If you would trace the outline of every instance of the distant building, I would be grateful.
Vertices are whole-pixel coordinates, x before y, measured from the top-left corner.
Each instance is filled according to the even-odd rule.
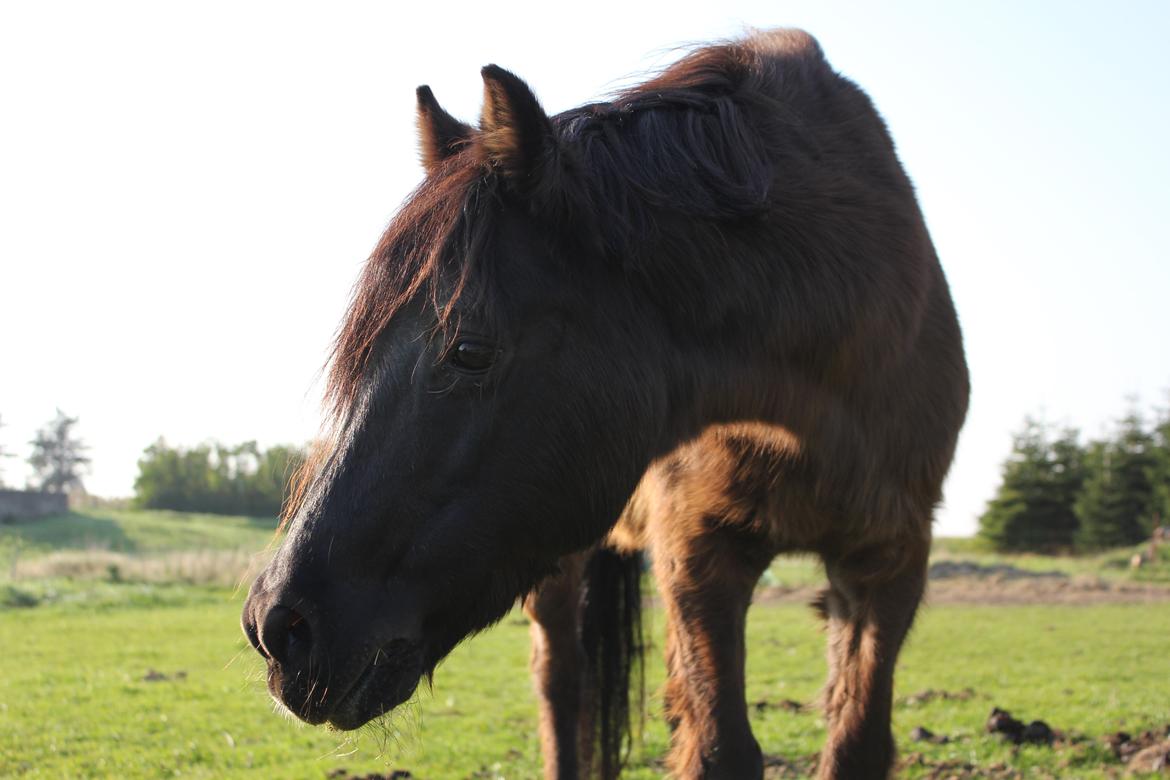
[[[25,491],[0,489],[0,524],[64,513],[68,510],[68,496],[63,493],[52,493],[36,491]]]

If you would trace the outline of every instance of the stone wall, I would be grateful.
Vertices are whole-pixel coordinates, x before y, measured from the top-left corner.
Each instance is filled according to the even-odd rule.
[[[62,493],[49,493],[34,491],[21,491],[0,489],[0,522],[9,522],[65,513],[68,509],[68,497]]]

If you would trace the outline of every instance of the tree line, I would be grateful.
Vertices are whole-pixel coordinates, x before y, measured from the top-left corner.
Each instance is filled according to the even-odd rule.
[[[1136,544],[1148,538],[1156,526],[1170,522],[1170,408],[1160,409],[1150,422],[1134,407],[1103,438],[1082,442],[1078,430],[1026,418],[1001,469],[1001,483],[979,520],[979,534],[998,550],[1049,552],[1098,549]],[[279,444],[262,451],[253,440],[232,446],[213,441],[192,447],[170,446],[161,438],[147,448],[139,460],[133,503],[142,508],[275,517],[283,506],[290,479],[306,458],[306,448]],[[82,478],[90,462],[84,442],[76,435],[77,419],[57,410],[56,417],[36,432],[28,462],[32,469],[29,487],[56,493],[83,489]],[[0,465],[13,454],[0,447]]]
[[[161,438],[146,449],[138,462],[139,474],[135,481],[134,506],[141,508],[257,516],[277,516],[281,511],[291,477],[305,460],[305,449],[283,444],[260,450],[255,440],[231,446],[215,442],[190,447],[170,446]]]
[[[139,462],[133,504],[141,508],[274,517],[280,513],[287,493],[290,478],[305,460],[305,447],[278,445],[262,450],[254,440],[232,446],[213,441],[192,447],[170,446],[161,438],[146,448]],[[30,444],[28,489],[64,493],[84,492],[83,477],[89,467],[88,445],[76,434],[79,420],[58,410],[55,417],[39,430]],[[16,456],[0,445],[0,487],[4,486],[2,466],[5,460]]]
[[[1099,549],[1137,544],[1148,538],[1155,527],[1170,520],[1170,409],[1161,409],[1150,422],[1134,407],[1103,438],[1082,442],[1079,431],[1028,418],[1014,436],[1012,449],[1001,470],[1001,483],[979,521],[979,534],[998,550],[1048,552]]]

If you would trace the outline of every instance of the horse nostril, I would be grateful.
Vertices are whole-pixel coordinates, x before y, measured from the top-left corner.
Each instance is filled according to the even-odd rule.
[[[270,657],[261,642],[257,626],[254,620],[248,615],[242,622],[244,632],[251,645],[262,655],[266,658]]]
[[[301,652],[307,654],[312,644],[312,631],[308,620],[298,612],[290,609],[288,629],[288,644],[290,653]]]
[[[312,647],[312,631],[309,620],[301,613],[293,609],[279,605],[274,605],[265,616],[260,635],[261,652],[266,651],[267,656],[283,665],[307,661]]]

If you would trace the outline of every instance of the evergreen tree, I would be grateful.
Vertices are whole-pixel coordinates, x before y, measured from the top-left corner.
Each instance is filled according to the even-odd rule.
[[[1069,549],[1073,547],[1080,523],[1075,511],[1076,502],[1082,491],[1086,475],[1084,462],[1085,452],[1079,440],[1079,431],[1066,427],[1050,445],[1048,462],[1049,468],[1049,479],[1045,486],[1040,525],[1044,529],[1048,539],[1042,543],[1042,547],[1050,550],[1056,548]]]
[[[1151,469],[1152,505],[1153,523],[1165,526],[1170,525],[1170,406],[1161,408],[1159,417],[1156,421],[1152,433],[1152,465]]]
[[[1110,440],[1093,443],[1086,456],[1086,477],[1084,487],[1076,506],[1076,512],[1080,522],[1076,543],[1087,549],[1132,545],[1147,539],[1152,528],[1156,502],[1153,481],[1157,467],[1154,439],[1145,429],[1141,416],[1135,409],[1119,422],[1115,436]]]
[[[81,477],[91,460],[83,453],[88,449],[81,439],[75,437],[72,432],[78,421],[76,417],[70,418],[58,408],[55,418],[38,431],[31,445],[33,449],[28,461],[34,472],[30,483],[36,488],[50,492],[64,492],[74,489],[84,489]]]
[[[1073,508],[1084,479],[1083,454],[1075,429],[1063,430],[1055,440],[1051,439],[1047,426],[1033,418],[1027,418],[1021,431],[1014,436],[1012,452],[1003,465],[1001,485],[980,520],[980,535],[987,539],[999,550],[1054,551],[1071,547],[1077,530],[1078,520]]]

